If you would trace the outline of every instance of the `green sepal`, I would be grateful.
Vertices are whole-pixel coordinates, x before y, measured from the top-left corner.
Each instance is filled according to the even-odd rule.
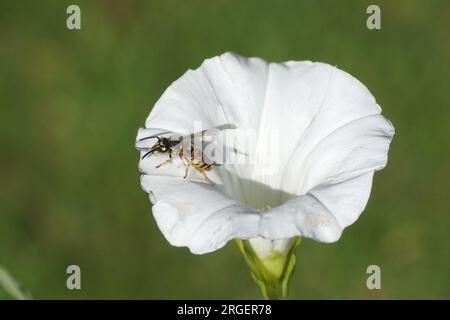
[[[289,284],[290,279],[295,269],[296,262],[295,247],[300,243],[301,237],[296,237],[291,240],[291,244],[286,252],[282,253],[275,251],[270,255],[264,259],[260,259],[256,254],[248,241],[246,240],[235,239],[237,244],[245,259],[250,269],[252,277],[259,287],[264,298],[267,299],[275,299],[286,298],[288,294]]]

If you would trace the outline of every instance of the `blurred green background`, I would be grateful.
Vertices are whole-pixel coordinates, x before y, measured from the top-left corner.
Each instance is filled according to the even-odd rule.
[[[259,56],[269,61],[310,60],[327,62],[349,72],[367,85],[396,127],[387,168],[376,174],[372,194],[365,212],[355,224],[345,231],[339,242],[327,245],[305,239],[297,249],[297,268],[292,280],[290,299],[363,298],[450,298],[450,207],[448,182],[450,177],[450,89],[450,1],[231,1],[227,0],[159,1],[8,1],[0,3],[0,178],[0,265],[6,268],[37,298],[79,299],[84,298],[150,298],[260,298],[259,293],[234,242],[214,253],[201,256],[191,255],[186,248],[171,247],[159,232],[151,215],[148,198],[139,186],[138,154],[134,147],[135,135],[153,105],[167,86],[189,68],[196,68],[205,58],[231,51],[248,56]],[[381,6],[382,30],[373,32],[366,28],[366,8],[370,3]],[[372,264],[380,265],[382,272],[382,290],[369,291],[366,287],[366,267]],[[66,30],[66,7],[74,2],[81,7],[82,30]],[[82,291],[66,289],[66,266],[76,264],[82,268]]]

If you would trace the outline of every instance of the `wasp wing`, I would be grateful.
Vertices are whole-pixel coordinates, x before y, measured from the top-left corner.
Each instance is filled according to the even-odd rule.
[[[217,135],[218,132],[224,130],[232,129],[236,129],[237,128],[236,125],[228,123],[229,124],[224,124],[216,126],[203,130],[192,133],[189,135],[200,136],[212,136]]]

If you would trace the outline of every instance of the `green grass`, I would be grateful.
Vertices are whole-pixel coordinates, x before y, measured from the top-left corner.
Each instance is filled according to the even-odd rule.
[[[364,213],[336,244],[326,245],[305,239],[297,249],[297,269],[291,281],[290,298],[450,298],[450,255],[448,179],[450,175],[450,90],[450,3],[446,1],[255,1],[97,1],[78,1],[82,15],[82,31],[69,31],[65,28],[66,8],[72,1],[2,1],[0,5],[0,148],[0,262],[37,298],[259,298],[259,293],[236,246],[231,242],[225,249],[203,256],[192,255],[184,248],[170,247],[156,227],[146,194],[139,188],[138,155],[133,145],[137,128],[143,125],[148,112],[167,86],[189,68],[196,68],[204,58],[231,51],[250,56],[260,56],[270,61],[311,60],[327,62],[346,70],[367,85],[396,127],[387,168],[375,175],[372,196]],[[378,3],[382,11],[382,31],[369,31],[365,26],[367,5]],[[82,269],[82,291],[66,290],[66,266],[77,263]],[[382,268],[382,291],[369,291],[366,287],[366,267],[376,263]]]

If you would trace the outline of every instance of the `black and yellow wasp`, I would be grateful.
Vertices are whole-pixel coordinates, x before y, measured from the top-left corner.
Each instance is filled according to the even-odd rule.
[[[183,136],[178,136],[173,132],[167,131],[154,135],[140,139],[139,141],[157,138],[157,142],[142,156],[142,159],[155,154],[162,153],[166,153],[170,157],[154,168],[158,168],[172,161],[173,154],[177,153],[185,168],[185,174],[183,178],[186,179],[191,166],[199,172],[209,184],[215,184],[207,177],[205,172],[211,170],[212,166],[216,166],[220,164],[206,160],[201,150],[196,149],[197,141],[203,144],[205,136],[209,136],[215,134],[220,130],[230,128],[230,125],[221,125],[213,128],[197,132]],[[171,137],[162,137],[167,134],[172,135]]]

